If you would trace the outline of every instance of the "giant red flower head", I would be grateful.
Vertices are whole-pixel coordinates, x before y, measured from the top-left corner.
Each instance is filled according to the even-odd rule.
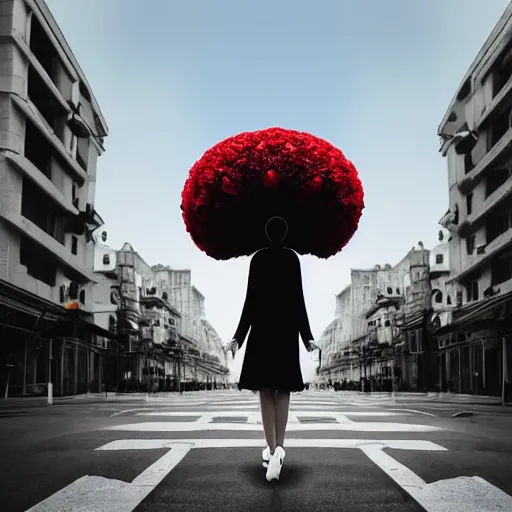
[[[206,152],[192,167],[182,193],[182,212],[186,227],[196,245],[209,256],[221,260],[251,254],[268,244],[265,232],[265,224],[270,217],[280,216],[286,219],[289,230],[284,244],[301,254],[311,254],[325,259],[341,251],[355,233],[364,207],[363,188],[356,169],[341,151],[326,141],[310,134],[279,128],[270,128],[264,130],[242,133],[218,143]]]

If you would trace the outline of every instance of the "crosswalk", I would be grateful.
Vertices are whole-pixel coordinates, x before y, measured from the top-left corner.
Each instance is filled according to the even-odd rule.
[[[223,392],[191,396],[170,395],[150,397],[145,406],[128,408],[111,415],[112,423],[100,429],[112,439],[96,447],[95,453],[109,455],[155,450],[161,456],[130,482],[98,476],[84,476],[31,508],[28,512],[65,511],[106,512],[114,511],[127,512],[160,509],[163,500],[169,500],[177,506],[167,510],[215,510],[213,500],[218,487],[226,479],[235,479],[240,467],[260,467],[260,453],[264,445],[258,398],[255,394]],[[410,508],[403,500],[403,494],[397,493],[395,511],[422,510],[429,512],[479,512],[512,511],[512,497],[496,486],[479,476],[460,476],[428,481],[401,461],[401,457],[434,458],[449,457],[450,450],[444,446],[443,437],[454,435],[434,420],[411,412],[391,410],[371,404],[365,399],[343,399],[327,392],[309,392],[292,396],[285,448],[290,452],[283,473],[286,480],[287,465],[309,471],[317,453],[323,454],[318,463],[324,482],[332,480],[332,471],[345,459],[343,453],[356,452],[352,468],[355,475],[370,463],[388,477],[387,485],[394,485],[406,493],[417,508]],[[320,509],[318,491],[309,491],[305,484],[297,484],[295,492],[312,500],[312,509]],[[237,510],[228,500],[238,500],[235,489],[224,500],[221,510]],[[247,478],[236,487],[245,486],[248,497],[259,490]],[[329,506],[322,502],[322,510],[338,510],[335,504],[339,496]],[[210,494],[205,494],[194,486],[199,479]],[[236,460],[228,459],[224,464],[226,452],[236,454]],[[368,484],[361,475],[362,494]],[[252,509],[248,501],[245,510],[259,510],[257,503]],[[354,505],[351,511],[367,510]],[[344,473],[339,478],[348,478]]]

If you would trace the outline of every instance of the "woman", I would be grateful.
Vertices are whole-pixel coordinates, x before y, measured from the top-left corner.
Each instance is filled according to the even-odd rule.
[[[243,344],[250,328],[245,357],[239,381],[238,388],[259,392],[263,426],[267,447],[263,452],[263,465],[267,468],[266,477],[268,481],[279,478],[285,454],[283,447],[290,401],[290,393],[303,391],[304,384],[300,368],[298,334],[309,352],[315,349],[304,300],[300,263],[297,253],[282,245],[289,229],[286,221],[280,217],[273,217],[266,222],[265,231],[270,243],[268,247],[255,253],[251,261],[245,302],[239,324],[233,339],[227,347],[234,354]]]

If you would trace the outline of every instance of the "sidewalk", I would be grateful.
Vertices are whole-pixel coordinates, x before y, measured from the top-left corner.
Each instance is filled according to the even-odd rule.
[[[118,393],[114,392],[104,393],[92,393],[60,397],[53,397],[53,404],[57,405],[87,403],[111,403],[134,402],[145,402],[149,396],[149,400],[194,397],[205,397],[213,393],[219,393],[220,391],[191,391],[182,393],[174,392],[162,392],[149,394],[145,393]],[[19,407],[48,407],[48,401],[47,396],[29,397],[9,397],[6,399],[0,399],[0,408]],[[221,392],[226,393],[226,389]]]
[[[400,401],[420,401],[444,403],[462,403],[488,405],[501,405],[501,398],[493,396],[477,395],[450,393],[422,392],[409,392],[395,392],[396,399]],[[390,399],[392,395],[391,392],[374,392],[366,393],[358,391],[331,391],[337,395],[345,397],[356,397],[360,399],[376,400],[381,399]]]
[[[152,394],[140,393],[93,393],[53,398],[53,405],[88,403],[109,403],[138,402],[143,403],[148,400],[153,401],[193,398],[206,398],[214,394],[231,394],[237,396],[241,393],[236,390],[219,390],[215,391],[190,391],[181,393],[175,392],[160,392]],[[422,392],[397,392],[395,396],[397,401],[403,403],[418,401],[431,403],[435,403],[501,406],[501,399],[497,397],[477,395],[471,395],[448,393]],[[14,397],[0,400],[0,409],[11,407],[48,407],[47,396],[37,397]],[[365,393],[357,391],[330,391],[340,398],[354,398],[371,401],[390,400],[392,395],[388,392],[379,392]],[[308,390],[303,393],[322,393],[326,391]]]

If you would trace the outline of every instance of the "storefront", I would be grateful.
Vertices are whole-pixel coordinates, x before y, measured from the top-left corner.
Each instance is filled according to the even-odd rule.
[[[437,363],[439,374],[439,384],[442,390],[467,394],[478,394],[490,396],[501,396],[503,392],[510,400],[510,384],[506,382],[512,371],[511,361],[512,357],[512,293],[501,296],[487,299],[454,310],[452,323],[436,330],[435,335],[438,350]]]
[[[64,307],[42,299],[18,288],[4,281],[0,281],[0,380],[4,395],[11,396],[44,395],[48,394],[48,382],[52,383],[54,396],[61,396],[91,392],[99,392],[106,377],[105,357],[108,353],[108,343],[104,340],[112,340],[115,336],[112,332],[104,330],[92,323],[90,315],[79,310],[70,311]]]

